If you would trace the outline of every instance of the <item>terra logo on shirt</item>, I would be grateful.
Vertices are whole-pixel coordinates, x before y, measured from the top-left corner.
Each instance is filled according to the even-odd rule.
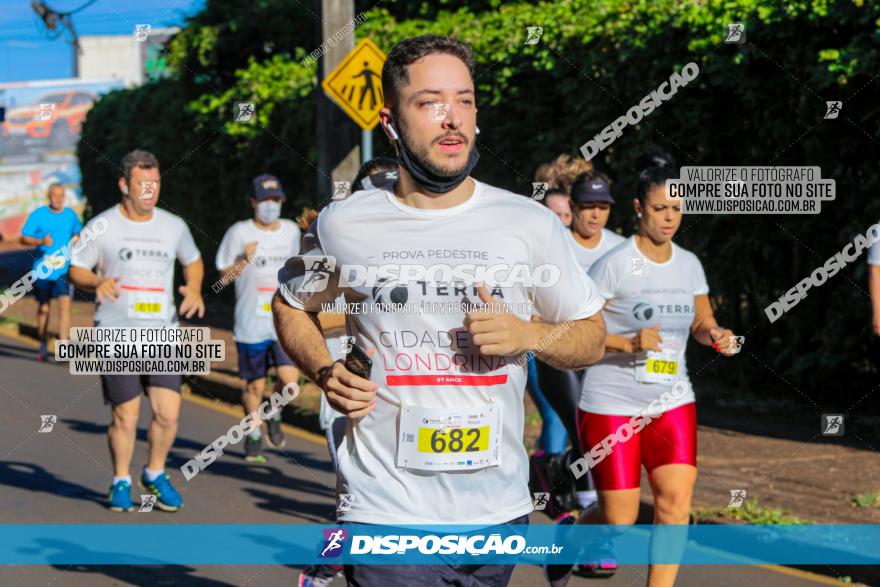
[[[653,317],[655,312],[653,307],[649,304],[645,303],[637,303],[633,308],[633,315],[637,320],[642,321],[648,321]]]
[[[170,257],[167,251],[151,249],[137,249],[133,250],[123,246],[119,251],[118,255],[120,260],[124,261],[128,261],[135,257],[142,260],[157,259],[169,259]]]
[[[653,305],[643,302],[639,302],[634,305],[632,311],[633,316],[638,320],[644,322],[665,317],[674,317],[689,316],[694,313],[694,306],[690,304],[667,304]]]

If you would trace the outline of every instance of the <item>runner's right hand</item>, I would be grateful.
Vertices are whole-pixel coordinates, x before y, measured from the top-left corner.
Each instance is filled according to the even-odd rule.
[[[119,295],[119,292],[117,287],[115,278],[106,278],[99,283],[95,290],[97,299],[100,303],[104,303],[105,299],[115,302]]]
[[[660,345],[662,338],[659,333],[660,324],[658,323],[653,327],[640,330],[632,339],[633,352],[637,353],[645,351],[660,351]]]
[[[347,369],[342,361],[336,361],[329,367],[328,371],[322,378],[323,388],[329,404],[338,411],[351,418],[363,417],[370,413],[375,406],[377,385],[369,380],[358,376],[352,373]],[[375,349],[368,349],[367,353],[370,357],[375,353]]]
[[[42,241],[42,244],[46,246],[52,246],[53,242],[54,242],[52,237],[50,233],[47,233],[44,237]]]
[[[255,254],[258,244],[256,240],[245,245],[245,258],[249,258]]]

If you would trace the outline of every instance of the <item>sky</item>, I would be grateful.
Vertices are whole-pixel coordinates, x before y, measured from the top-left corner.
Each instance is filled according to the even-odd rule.
[[[48,40],[45,26],[31,7],[31,0],[0,0],[0,82],[68,78],[72,76],[72,49],[67,34],[54,40]],[[132,34],[135,24],[149,24],[154,28],[181,25],[185,16],[192,14],[205,4],[203,0],[99,0],[71,17],[79,36],[99,34]],[[58,12],[70,11],[85,4],[89,0],[44,0],[47,5]]]

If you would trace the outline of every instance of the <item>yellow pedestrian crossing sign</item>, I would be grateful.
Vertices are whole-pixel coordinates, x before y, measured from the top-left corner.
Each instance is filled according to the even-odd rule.
[[[385,103],[381,85],[381,72],[386,56],[371,40],[363,39],[322,82],[322,87],[328,96],[332,98],[363,130],[372,130],[378,123],[378,113]]]

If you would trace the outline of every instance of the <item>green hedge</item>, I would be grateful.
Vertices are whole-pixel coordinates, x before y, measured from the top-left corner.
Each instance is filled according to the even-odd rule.
[[[860,259],[771,326],[762,309],[880,217],[878,159],[879,10],[876,3],[854,1],[600,1],[575,0],[568,2],[411,2],[355,3],[368,17],[355,36],[368,36],[386,51],[401,39],[424,33],[449,34],[472,44],[476,52],[481,159],[475,177],[526,194],[536,167],[561,152],[578,153],[577,148],[689,61],[700,64],[700,76],[605,150],[595,162],[614,178],[618,205],[612,222],[628,233],[634,226],[630,205],[636,156],[648,142],[665,148],[683,165],[816,165],[837,182],[838,199],[816,216],[688,216],[677,241],[703,259],[720,320],[748,337],[743,353],[736,361],[716,362],[697,377],[710,376],[780,394],[811,407],[806,394],[824,407],[845,408],[875,386],[877,345],[872,338],[864,259]],[[85,192],[96,210],[115,202],[115,165],[124,152],[137,146],[155,151],[163,165],[163,205],[188,218],[205,256],[212,259],[225,227],[248,214],[245,198],[250,178],[266,170],[279,175],[292,199],[287,215],[325,198],[315,191],[314,109],[315,65],[304,67],[299,60],[321,44],[314,15],[297,2],[210,0],[167,47],[177,77],[132,90],[112,93],[97,104],[86,121],[79,149]],[[231,123],[233,101],[256,100],[260,127]],[[722,44],[725,23],[746,22],[746,45]],[[843,99],[841,118],[824,121],[825,100]],[[539,45],[524,46],[527,25],[545,28]],[[391,154],[389,145],[377,131],[374,152]],[[694,371],[715,357],[697,352]]]

